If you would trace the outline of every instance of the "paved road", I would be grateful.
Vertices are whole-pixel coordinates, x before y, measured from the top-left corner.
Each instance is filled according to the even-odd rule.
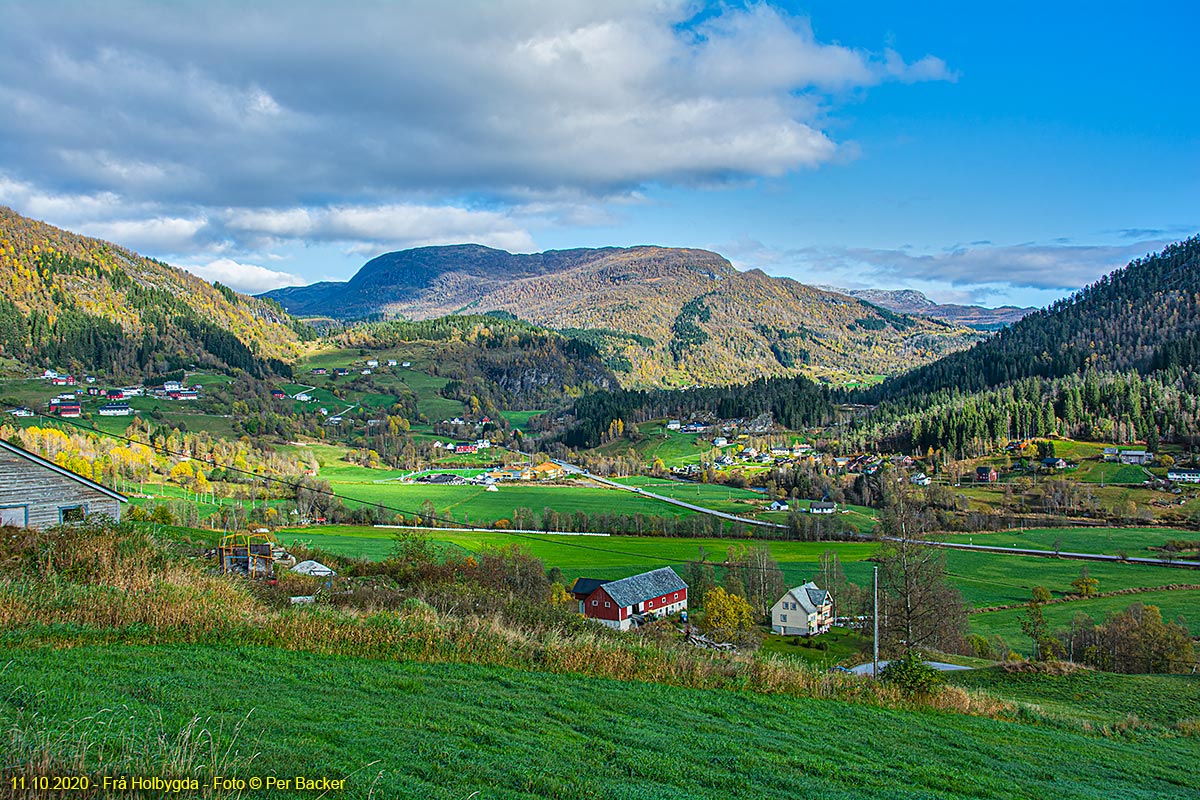
[[[941,662],[931,661],[926,661],[925,664],[939,671],[953,671],[968,670],[973,668]],[[850,672],[860,675],[873,675],[873,662],[868,662],[850,669]],[[889,661],[881,659],[878,663],[880,670],[888,665]]]
[[[1053,557],[1080,560],[1131,563],[1194,569],[1200,569],[1200,561],[1175,559],[1171,560],[1142,557],[1122,558],[1118,555],[1045,550],[987,545],[978,545],[924,540],[920,543],[945,548],[1044,557]],[[893,537],[881,537],[891,541],[898,541]]]
[[[588,473],[576,465],[558,460],[552,462],[561,467],[568,473],[581,474],[598,483],[668,503],[680,507],[720,518],[756,526],[777,529],[787,529],[786,525],[772,522],[743,517],[692,504],[684,501],[650,492],[638,487],[628,486],[615,481]]]

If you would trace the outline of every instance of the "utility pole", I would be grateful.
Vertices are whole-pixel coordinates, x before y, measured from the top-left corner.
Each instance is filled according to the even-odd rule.
[[[879,628],[878,605],[878,566],[875,566],[873,572],[873,587],[874,609],[873,615],[874,621],[873,650],[873,667],[872,676],[878,678],[878,642]]]

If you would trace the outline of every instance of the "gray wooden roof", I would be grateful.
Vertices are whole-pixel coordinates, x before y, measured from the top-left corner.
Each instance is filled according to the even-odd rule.
[[[604,591],[621,607],[628,607],[649,599],[686,589],[687,585],[669,566],[659,569],[603,584]]]
[[[0,439],[0,447],[35,463],[105,494],[123,503],[128,502],[128,498],[119,493],[32,453],[6,441]]]

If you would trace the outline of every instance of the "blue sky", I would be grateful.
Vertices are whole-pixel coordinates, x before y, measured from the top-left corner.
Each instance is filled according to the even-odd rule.
[[[477,4],[259,2],[248,10],[232,2],[151,3],[116,0],[99,8],[76,2],[11,2],[0,6],[0,102],[14,114],[0,132],[0,200],[27,215],[112,240],[248,291],[322,279],[345,279],[374,254],[408,246],[473,241],[517,251],[646,243],[712,248],[738,265],[823,286],[917,288],[946,301],[1042,305],[1167,242],[1200,232],[1200,125],[1193,37],[1200,15],[1190,3],[1143,4],[1137,13],[1101,4],[919,4],[831,2],[701,5],[682,0]]]

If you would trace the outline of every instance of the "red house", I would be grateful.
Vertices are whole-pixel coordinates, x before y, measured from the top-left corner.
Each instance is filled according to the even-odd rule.
[[[580,602],[580,611],[586,616],[618,630],[627,630],[634,624],[640,624],[647,617],[661,617],[687,609],[687,585],[669,566],[620,580],[600,583],[594,579],[580,578],[572,591],[578,599],[589,587],[594,587]]]
[[[78,418],[82,416],[81,406],[76,403],[61,403],[54,406],[57,413],[61,418]]]
[[[478,449],[477,445],[471,444],[456,444],[453,451],[457,454],[469,454],[476,453]]]
[[[981,466],[976,468],[975,479],[976,482],[994,483],[998,481],[998,474],[995,468],[987,466]]]

